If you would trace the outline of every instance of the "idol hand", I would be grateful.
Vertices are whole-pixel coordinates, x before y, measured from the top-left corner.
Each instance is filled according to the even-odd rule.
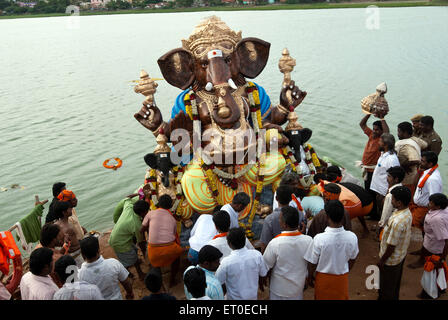
[[[139,112],[134,114],[134,118],[143,126],[149,130],[154,131],[159,127],[162,122],[162,117],[161,113],[159,109],[155,104],[156,103],[148,104],[144,102],[142,107]]]
[[[303,101],[307,94],[307,92],[303,91],[300,90],[298,86],[296,86],[294,81],[290,80],[290,84],[282,88],[282,90],[280,94],[280,103],[283,107],[288,108],[292,106],[295,108]]]

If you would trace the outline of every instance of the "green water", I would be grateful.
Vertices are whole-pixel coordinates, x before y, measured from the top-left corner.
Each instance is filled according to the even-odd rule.
[[[79,199],[77,211],[82,224],[88,229],[103,231],[113,227],[112,215],[115,204],[143,182],[146,166],[142,157],[155,148],[153,135],[134,120],[133,114],[139,110],[143,97],[135,94],[129,80],[137,79],[142,68],[155,78],[161,76],[156,60],[166,52],[181,45],[181,38],[187,38],[200,19],[214,13],[189,13],[88,16],[80,17],[79,29],[67,29],[67,17],[0,20],[0,188],[18,184],[26,188],[0,192],[0,230],[4,230],[17,221],[33,207],[35,194],[51,200],[51,187],[55,181],[64,181]],[[448,177],[448,7],[427,8],[380,8],[379,30],[366,29],[366,9],[288,11],[216,12],[233,30],[243,30],[243,37],[258,37],[271,43],[270,59],[264,71],[255,81],[266,89],[274,104],[278,103],[282,77],[277,67],[283,47],[287,47],[297,62],[292,78],[309,94],[298,110],[300,123],[313,130],[312,142],[319,154],[330,156],[343,163],[356,177],[361,175],[353,162],[360,159],[367,139],[357,124],[363,116],[359,100],[375,91],[375,86],[386,80],[389,90],[386,97],[392,110],[387,119],[392,132],[396,135],[396,125],[418,112],[434,116],[436,130],[444,141],[440,164],[446,192]],[[169,117],[173,101],[180,91],[163,81],[159,85],[156,100],[165,118]],[[123,159],[123,167],[116,171],[103,169],[102,161],[115,155]]]

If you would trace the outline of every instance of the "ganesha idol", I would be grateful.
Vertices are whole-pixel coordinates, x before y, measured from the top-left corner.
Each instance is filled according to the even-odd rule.
[[[246,79],[254,79],[262,72],[268,61],[270,44],[258,38],[242,38],[241,31],[236,33],[217,17],[212,16],[199,24],[187,40],[182,40],[182,47],[169,51],[157,61],[165,81],[183,90],[176,98],[169,121],[164,121],[162,115],[153,98],[157,84],[144,73],[135,91],[148,96],[139,112],[133,116],[155,135],[158,145],[154,152],[145,156],[145,161],[151,168],[147,174],[145,187],[151,196],[152,206],[157,202],[157,196],[167,192],[176,200],[173,208],[182,221],[188,220],[193,213],[211,213],[216,206],[231,202],[234,195],[239,192],[245,192],[251,197],[251,203],[240,216],[240,221],[255,212],[263,186],[277,186],[288,163],[297,171],[308,188],[315,170],[307,141],[311,136],[311,130],[302,128],[297,122],[294,110],[305,98],[306,92],[302,91],[291,81],[284,82],[280,96],[280,104],[274,107],[263,87]],[[186,150],[192,155],[181,163],[173,163],[173,154],[178,154],[181,149]],[[179,139],[175,129],[184,129],[190,139]],[[289,120],[286,131],[281,127]]]

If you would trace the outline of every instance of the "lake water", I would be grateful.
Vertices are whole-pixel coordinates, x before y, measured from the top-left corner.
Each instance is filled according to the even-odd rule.
[[[311,141],[319,155],[330,156],[342,163],[356,176],[361,176],[353,161],[361,159],[366,138],[357,124],[363,116],[359,100],[374,92],[377,84],[386,81],[389,91],[386,96],[391,109],[386,121],[396,137],[396,125],[417,113],[433,115],[435,128],[445,142],[440,157],[440,168],[448,191],[448,7],[426,8],[384,8],[379,11],[379,29],[366,28],[366,20],[373,15],[362,9],[177,13],[97,16],[80,16],[79,29],[68,28],[68,17],[0,20],[0,188],[18,184],[26,188],[0,192],[0,230],[6,229],[30,211],[34,203],[34,194],[52,200],[51,187],[55,181],[64,181],[79,199],[77,211],[82,224],[89,230],[105,231],[113,226],[112,215],[116,203],[143,182],[146,166],[142,157],[155,148],[155,138],[132,117],[139,110],[144,96],[134,93],[130,80],[137,79],[142,68],[154,77],[161,77],[156,60],[167,51],[181,46],[181,38],[187,38],[201,18],[217,13],[234,31],[242,30],[244,37],[258,37],[271,43],[270,59],[264,71],[255,81],[266,88],[273,103],[277,104],[283,76],[277,68],[283,47],[287,47],[297,62],[292,78],[309,94],[297,111],[301,124],[314,130]],[[155,97],[164,117],[168,118],[174,99],[180,91],[161,80]],[[116,171],[102,168],[104,159],[117,156],[123,160],[123,167]]]

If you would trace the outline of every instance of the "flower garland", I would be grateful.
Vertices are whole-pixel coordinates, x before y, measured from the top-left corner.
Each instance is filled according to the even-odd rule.
[[[321,164],[317,155],[317,154],[314,149],[310,144],[307,144],[307,145],[309,148],[311,155],[312,160],[315,167],[317,168],[321,167]]]
[[[290,147],[288,145],[282,149],[283,154],[287,163],[291,165],[292,170],[296,172],[299,176],[299,179],[302,186],[306,188],[310,187],[313,182],[314,175],[316,174],[316,170],[312,160],[312,155],[311,157],[309,145],[303,144],[306,157],[305,162],[310,170],[310,176],[306,181],[300,164],[295,157]]]
[[[213,172],[214,164],[210,164],[210,165],[206,164],[202,158],[200,160],[201,164],[201,168],[206,178],[206,181],[209,188],[215,201],[218,205],[223,205],[219,200],[217,186],[215,182],[215,177],[213,176]]]
[[[264,176],[264,167],[266,156],[264,152],[259,159],[259,164],[257,172],[257,181],[255,195],[248,221],[246,225],[242,224],[240,225],[246,229],[246,235],[248,239],[253,239],[254,235],[252,231],[252,223],[258,208],[261,196],[263,186]]]
[[[156,169],[151,169],[149,172],[149,176],[146,180],[150,187],[150,209],[153,210],[157,209],[158,200],[157,197],[157,184]]]
[[[175,212],[177,216],[181,217],[180,206],[181,202],[182,204],[183,199],[183,195],[181,183],[182,175],[183,177],[184,168],[179,166],[175,166],[172,170],[175,177],[176,193],[176,199],[171,209],[171,211]],[[156,173],[156,169],[149,169],[146,175],[145,180],[145,184],[149,185],[150,189],[150,209],[153,210],[157,209],[158,201],[157,193],[158,185]]]

